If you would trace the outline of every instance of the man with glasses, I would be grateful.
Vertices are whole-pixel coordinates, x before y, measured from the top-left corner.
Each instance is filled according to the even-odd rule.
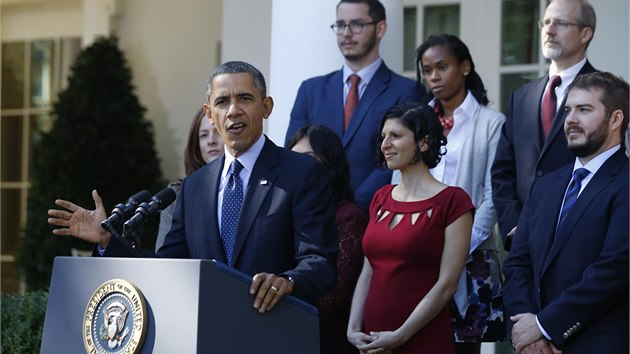
[[[379,56],[379,44],[386,32],[387,26],[384,6],[378,0],[342,0],[336,7],[336,22],[330,26],[336,35],[339,48],[346,61],[340,70],[304,81],[299,89],[286,135],[287,142],[300,127],[310,124],[318,124],[326,126],[335,131],[341,138],[350,164],[351,184],[358,205],[366,212],[374,192],[391,181],[391,170],[376,168],[376,137],[378,133],[378,125],[385,111],[393,105],[405,102],[424,102],[426,94],[425,89],[420,85],[391,71]]]
[[[535,180],[571,162],[574,157],[567,148],[567,142],[562,130],[564,119],[565,90],[577,76],[596,71],[586,59],[585,52],[595,32],[596,20],[594,9],[584,0],[553,0],[546,9],[544,17],[539,23],[543,56],[551,61],[548,74],[522,86],[513,92],[492,168],[493,201],[497,212],[499,225],[505,249],[509,251],[516,230],[516,226],[523,206],[527,200],[532,186]]]

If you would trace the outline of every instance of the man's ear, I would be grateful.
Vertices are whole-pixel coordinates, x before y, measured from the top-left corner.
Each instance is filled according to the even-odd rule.
[[[384,20],[380,21],[376,24],[376,30],[377,38],[382,39],[384,36],[387,30],[387,22]]]
[[[263,99],[263,105],[264,109],[263,118],[267,119],[270,115],[272,111],[274,106],[274,102],[271,96],[268,96]]]
[[[622,110],[619,109],[612,112],[609,119],[610,121],[612,131],[613,130],[620,130],[624,120],[624,115]]]

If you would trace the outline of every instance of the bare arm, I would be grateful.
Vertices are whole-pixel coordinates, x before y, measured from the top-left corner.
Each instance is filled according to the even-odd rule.
[[[53,230],[54,235],[72,236],[86,241],[100,244],[102,248],[106,248],[111,238],[111,234],[102,228],[100,223],[107,218],[101,199],[96,190],[92,190],[92,195],[95,205],[95,210],[88,210],[77,205],[69,201],[58,199],[54,203],[62,209],[52,209],[48,210],[48,224],[59,227]]]
[[[351,344],[357,347],[371,343],[375,338],[362,332],[362,327],[364,316],[364,306],[371,280],[372,272],[372,268],[368,260],[364,256],[363,267],[356,285],[352,300],[351,311],[347,331],[347,338]]]

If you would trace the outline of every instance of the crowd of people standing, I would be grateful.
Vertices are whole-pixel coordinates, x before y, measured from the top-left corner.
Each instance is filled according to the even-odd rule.
[[[516,353],[628,353],[628,161],[623,143],[628,123],[628,83],[614,75],[597,71],[585,56],[596,29],[595,11],[586,0],[551,0],[539,22],[542,53],[550,62],[549,73],[514,90],[505,115],[489,107],[490,100],[467,45],[454,34],[430,34],[416,49],[416,82],[392,72],[379,55],[380,42],[388,30],[385,9],[378,0],[340,0],[332,29],[344,61],[340,70],[305,80],[297,92],[283,149],[264,136],[262,123],[273,111],[273,99],[267,95],[264,77],[253,65],[241,62],[222,63],[209,77],[206,102],[192,124],[186,155],[186,178],[174,184],[180,196],[164,218],[156,253],[158,257],[217,259],[252,276],[253,307],[261,313],[270,311],[285,294],[297,296],[321,308],[322,353],[435,353],[480,354],[482,342],[510,341]],[[71,235],[95,243],[95,256],[117,256],[129,254],[119,240],[97,228],[104,215],[100,198],[95,191],[96,213],[61,199],[49,214],[56,235]]]

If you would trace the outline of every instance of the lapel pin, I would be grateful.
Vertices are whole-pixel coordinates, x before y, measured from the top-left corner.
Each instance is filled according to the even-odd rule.
[[[260,185],[268,185],[268,181],[265,179],[261,179],[260,181]]]

